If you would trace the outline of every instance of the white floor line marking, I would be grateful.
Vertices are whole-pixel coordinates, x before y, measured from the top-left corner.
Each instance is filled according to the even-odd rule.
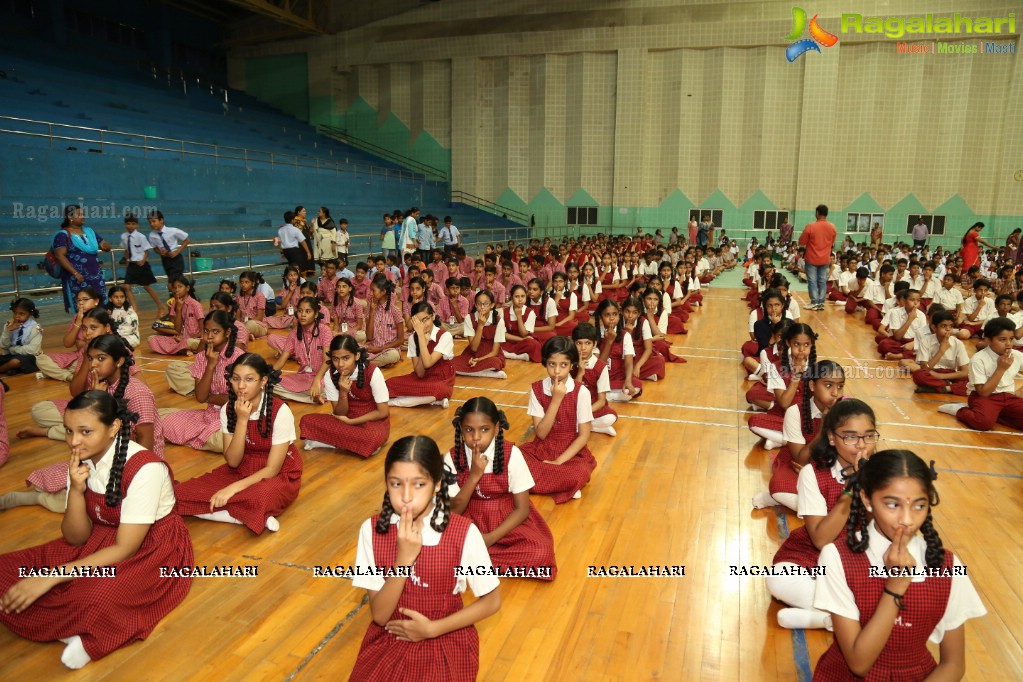
[[[619,418],[655,421],[703,426],[713,426],[734,429],[739,429],[739,424],[728,424],[709,422],[672,419],[619,414]],[[525,410],[528,406],[494,403],[499,407]],[[467,401],[456,399],[451,399],[450,402],[463,403]]]

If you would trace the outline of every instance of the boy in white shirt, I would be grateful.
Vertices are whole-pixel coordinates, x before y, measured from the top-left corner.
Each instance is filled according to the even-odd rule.
[[[1015,394],[1015,376],[1023,367],[1023,353],[1013,350],[1015,324],[1007,318],[997,317],[985,323],[983,331],[989,347],[975,353],[969,364],[968,393],[968,405],[953,403],[941,405],[937,411],[952,415],[970,428],[982,431],[990,430],[997,422],[1016,430],[1023,430],[1023,398]]]
[[[915,355],[915,335],[926,333],[928,326],[926,316],[919,310],[920,300],[919,290],[911,289],[900,290],[895,296],[901,306],[894,308],[885,315],[878,331],[878,337],[885,337],[878,340],[878,351],[885,360],[912,359]]]
[[[903,359],[899,365],[910,370],[917,393],[949,393],[965,397],[967,393],[967,382],[969,366],[969,357],[963,342],[956,337],[953,313],[947,310],[941,309],[933,312],[930,316],[930,332],[916,335],[916,356],[915,361]]]
[[[970,336],[979,336],[984,325],[988,321],[996,317],[996,310],[993,301],[989,295],[990,291],[990,285],[987,279],[977,279],[974,283],[973,288],[974,294],[964,301],[962,312],[957,321],[961,331],[968,331]]]

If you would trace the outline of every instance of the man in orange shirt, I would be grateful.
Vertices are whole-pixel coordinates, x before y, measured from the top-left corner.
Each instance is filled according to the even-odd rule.
[[[826,294],[827,275],[830,268],[830,259],[837,233],[836,226],[827,220],[828,207],[822,204],[816,207],[816,221],[806,225],[799,239],[799,244],[805,248],[805,270],[807,278],[810,301],[809,310],[823,310],[825,305],[824,299]]]

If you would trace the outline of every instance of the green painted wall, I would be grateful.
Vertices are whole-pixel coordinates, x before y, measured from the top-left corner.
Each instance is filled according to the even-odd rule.
[[[247,93],[301,120],[310,121],[310,105],[307,57],[306,52],[284,55],[250,58],[245,61],[245,80]]]

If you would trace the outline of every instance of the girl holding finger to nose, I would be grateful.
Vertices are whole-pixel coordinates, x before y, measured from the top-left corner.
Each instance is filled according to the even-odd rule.
[[[932,462],[930,468],[914,453],[904,450],[888,450],[873,455],[856,475],[847,538],[822,548],[819,565],[827,570],[819,577],[813,605],[832,614],[835,640],[818,662],[813,679],[817,681],[867,679],[958,680],[964,676],[966,667],[964,621],[985,615],[986,610],[958,558],[944,548],[933,522],[931,508],[940,502],[933,482],[936,474]],[[940,662],[936,662],[926,647],[928,640],[939,645]]]
[[[440,452],[434,440],[421,436],[406,436],[392,445],[385,459],[385,490],[382,513],[364,522],[360,530],[355,563],[359,571],[352,585],[368,590],[372,618],[350,678],[356,682],[425,679],[468,682],[476,679],[479,667],[479,638],[474,624],[498,611],[501,603],[498,578],[488,572],[492,566],[482,534],[467,518],[451,513],[447,475]],[[464,607],[462,594],[468,586],[478,599]]]
[[[456,472],[456,482],[449,486],[452,512],[465,515],[481,530],[493,564],[499,568],[536,568],[536,573],[529,576],[552,581],[557,573],[552,532],[529,498],[529,492],[533,485],[533,479],[520,450],[503,436],[508,424],[507,418],[488,397],[477,397],[469,400],[457,410],[453,425],[455,429],[455,446],[445,457],[445,466]]]
[[[175,486],[179,513],[219,522],[244,524],[257,535],[265,529],[278,531],[279,523],[276,517],[296,499],[300,490],[303,462],[294,444],[296,437],[294,416],[287,404],[272,394],[280,375],[257,353],[245,353],[227,369],[228,399],[220,411],[225,464],[208,473]]]

